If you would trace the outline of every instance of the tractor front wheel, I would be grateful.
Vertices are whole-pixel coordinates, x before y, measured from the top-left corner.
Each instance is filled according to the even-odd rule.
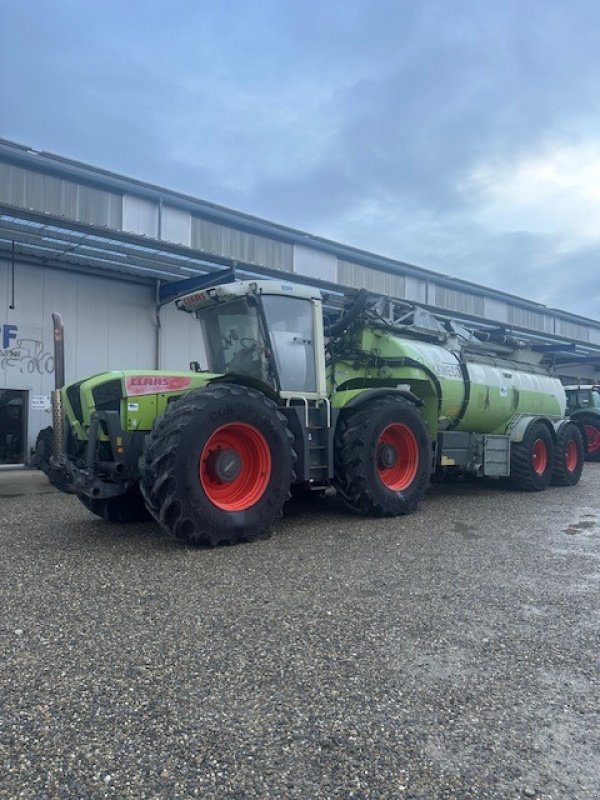
[[[346,504],[358,513],[380,516],[396,516],[413,512],[425,494],[431,474],[432,460],[431,443],[423,420],[415,405],[401,397],[385,396],[366,403],[354,411],[347,410],[339,423],[335,441],[335,473],[336,487]]]
[[[214,546],[254,540],[267,534],[289,496],[295,456],[292,445],[293,438],[287,427],[286,421],[274,402],[257,390],[232,384],[217,384],[189,393],[169,405],[164,415],[155,421],[152,432],[146,439],[143,456],[140,461],[141,487],[148,508],[164,529],[186,544]]]
[[[600,461],[600,415],[589,413],[578,414],[574,420],[582,432],[584,438],[585,448],[585,460],[596,462]]]

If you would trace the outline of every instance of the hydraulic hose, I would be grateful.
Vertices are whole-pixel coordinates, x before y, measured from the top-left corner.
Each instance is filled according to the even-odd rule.
[[[364,309],[366,305],[368,294],[365,289],[360,289],[354,302],[339,318],[336,322],[326,327],[324,332],[326,336],[332,338],[340,335],[349,328],[349,327],[357,318]]]

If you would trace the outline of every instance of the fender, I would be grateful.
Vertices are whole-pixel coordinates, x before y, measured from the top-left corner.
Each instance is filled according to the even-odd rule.
[[[552,436],[553,441],[556,441],[557,432],[561,425],[568,421],[562,419],[554,421],[546,417],[538,415],[515,415],[507,427],[506,434],[509,438],[511,442],[518,443],[522,442],[528,427],[533,423],[539,421],[543,422]]]
[[[366,389],[352,398],[343,406],[341,410],[352,408],[354,409],[375,398],[388,395],[397,397],[400,396],[417,406],[423,406],[423,401],[419,398],[406,386],[404,387],[400,386],[398,387],[390,387],[372,388]]]

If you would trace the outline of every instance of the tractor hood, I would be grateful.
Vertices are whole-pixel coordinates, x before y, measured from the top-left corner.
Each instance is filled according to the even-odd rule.
[[[204,372],[148,371],[135,370],[105,372],[65,386],[62,391],[64,408],[70,425],[78,438],[85,438],[85,429],[89,426],[92,414],[96,411],[119,411],[121,423],[125,431],[150,430],[154,419],[163,413],[170,400],[193,389],[203,387],[220,375]]]

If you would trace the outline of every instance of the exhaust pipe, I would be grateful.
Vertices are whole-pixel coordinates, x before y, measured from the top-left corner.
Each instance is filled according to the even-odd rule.
[[[64,443],[64,419],[61,390],[65,382],[64,337],[64,327],[62,318],[59,313],[52,313],[54,338],[55,388],[52,393],[53,445],[53,457],[58,462],[65,456]]]

